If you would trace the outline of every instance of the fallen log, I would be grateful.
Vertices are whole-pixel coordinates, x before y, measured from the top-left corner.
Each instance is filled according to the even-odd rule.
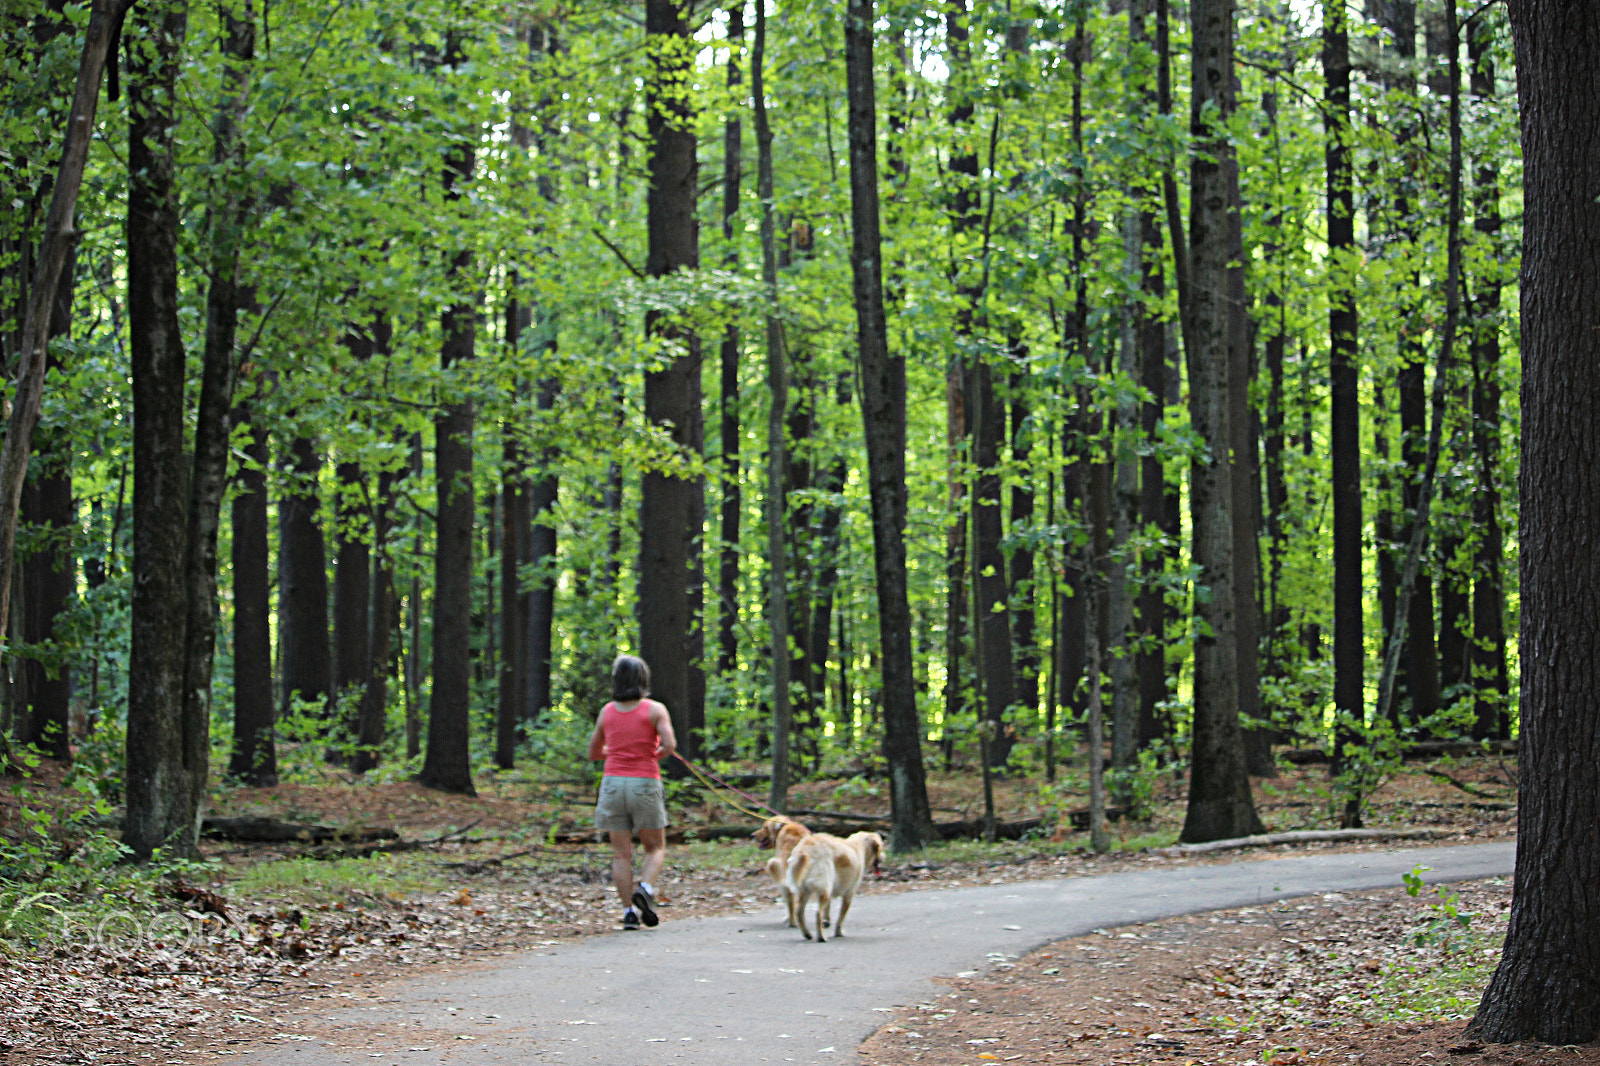
[[[1518,740],[1494,740],[1490,741],[1417,741],[1400,746],[1400,755],[1403,760],[1427,759],[1451,756],[1516,755],[1518,750]],[[1321,748],[1287,749],[1278,755],[1290,764],[1301,765],[1325,764],[1330,761],[1330,754]]]
[[[391,828],[356,826],[337,827],[317,824],[287,822],[264,817],[206,817],[202,823],[202,835],[208,838],[250,843],[300,843],[319,844],[333,842],[359,843],[398,839],[399,833]]]
[[[1415,829],[1356,829],[1288,831],[1152,849],[1155,853],[1184,856],[1219,851],[1286,844],[1375,840],[1430,839],[1454,835],[1458,830],[1439,828],[1419,828]]]

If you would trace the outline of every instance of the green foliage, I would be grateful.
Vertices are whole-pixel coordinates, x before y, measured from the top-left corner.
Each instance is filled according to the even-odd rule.
[[[1458,893],[1440,886],[1431,886],[1435,899],[1428,904],[1430,915],[1412,934],[1413,942],[1419,947],[1435,943],[1447,950],[1456,945],[1463,931],[1470,929],[1474,915],[1460,909]],[[1418,899],[1426,885],[1422,875],[1431,868],[1419,864],[1401,876],[1407,895]]]
[[[227,77],[215,9],[194,8],[182,58],[177,170],[182,199],[180,322],[191,354],[204,343],[208,205],[247,203],[239,399],[270,432],[269,493],[279,500],[295,481],[281,460],[293,438],[311,439],[322,461],[311,481],[327,543],[362,540],[393,564],[410,692],[393,676],[380,777],[410,773],[398,741],[405,707],[427,708],[436,495],[432,423],[444,402],[475,404],[473,492],[484,503],[474,560],[474,757],[486,769],[499,666],[496,493],[509,473],[507,447],[560,487],[550,514],[559,556],[519,576],[555,585],[552,709],[529,732],[521,756],[582,777],[582,743],[612,654],[633,645],[634,620],[656,591],[634,588],[640,484],[647,470],[704,479],[706,751],[732,762],[764,759],[771,670],[764,625],[767,395],[759,341],[769,312],[784,328],[793,405],[786,422],[794,477],[784,497],[795,617],[831,616],[824,702],[801,747],[802,770],[881,761],[874,551],[861,441],[837,12],[824,5],[777,4],[766,54],[782,264],[775,293],[762,284],[747,91],[750,33],[736,50],[720,10],[698,25],[686,94],[699,144],[701,267],[647,279],[644,85],[649,57],[636,20],[612,3],[485,5],[287,0],[258,39],[240,162],[216,162],[211,128]],[[1144,292],[1123,243],[1125,223],[1145,211],[1165,220],[1160,178],[1185,179],[1188,26],[1172,21],[1174,111],[1159,116],[1147,98],[1156,55],[1102,5],[976,10],[970,69],[952,67],[941,11],[888,4],[876,56],[890,349],[906,359],[907,569],[918,691],[926,735],[959,762],[975,758],[971,664],[947,662],[952,539],[969,515],[972,457],[952,428],[948,391],[972,359],[995,369],[1007,421],[1001,495],[1033,490],[1032,518],[1011,514],[1001,546],[1008,560],[1034,554],[1032,586],[1009,589],[1014,616],[1032,618],[1040,693],[1048,689],[1069,567],[1095,542],[1081,501],[1063,495],[1092,459],[1155,459],[1175,487],[1202,454],[1177,385],[1158,398],[1114,367],[1134,308],[1162,322],[1178,343],[1171,235],[1155,257],[1165,291]],[[1324,748],[1332,741],[1326,329],[1329,292],[1351,286],[1362,309],[1362,484],[1375,589],[1379,515],[1396,516],[1407,477],[1393,387],[1406,345],[1436,346],[1443,261],[1443,102],[1428,59],[1402,71],[1374,22],[1353,18],[1368,77],[1357,78],[1352,147],[1363,183],[1361,255],[1329,260],[1321,194],[1327,130],[1307,89],[1321,78],[1312,9],[1241,10],[1237,24],[1241,105],[1230,131],[1239,159],[1257,374],[1252,401],[1281,451],[1283,510],[1261,549],[1263,723]],[[80,509],[73,550],[86,567],[78,598],[49,641],[11,646],[72,675],[76,691],[111,724],[126,714],[131,550],[131,400],[122,227],[126,98],[105,103],[82,195],[76,314],[46,395],[42,427],[61,436]],[[1467,158],[1497,167],[1503,225],[1466,233],[1468,292],[1504,286],[1499,307],[1469,307],[1475,325],[1501,340],[1502,450],[1489,471],[1473,455],[1469,406],[1452,400],[1434,543],[1423,570],[1439,589],[1477,573],[1474,492],[1498,485],[1501,530],[1515,531],[1520,183],[1512,62],[1502,11],[1486,8],[1501,82],[1496,97],[1467,99]],[[55,32],[0,53],[0,234],[7,277],[39,223],[84,15],[72,5]],[[1114,550],[1138,590],[1159,589],[1173,615],[1159,643],[1169,685],[1162,708],[1181,747],[1191,715],[1192,602],[1210,593],[1178,537],[1146,525]],[[705,450],[681,452],[644,415],[643,377],[690,349],[646,336],[640,320],[654,314],[695,330],[704,362]],[[1396,738],[1363,720],[1341,723],[1362,737],[1346,789],[1369,794],[1406,730],[1457,733],[1479,680],[1453,688],[1444,715],[1423,723],[1406,707]],[[286,780],[314,779],[352,752],[321,712],[297,705],[279,725]],[[223,522],[221,617],[212,699],[215,749],[226,747],[232,699],[230,528]],[[715,193],[728,117],[744,117],[744,180],[727,237]],[[1008,710],[1016,772],[1043,771],[1044,696]],[[441,369],[441,314],[460,303],[476,312],[476,357]],[[1101,412],[1152,400],[1160,415],[1152,435],[1100,421]],[[725,395],[714,352],[731,329],[741,338],[736,394]],[[395,476],[392,532],[379,544],[372,509],[380,475]],[[447,152],[473,150],[472,176],[447,198],[439,177]],[[975,196],[982,225],[957,232],[948,215],[958,190]],[[714,669],[714,635],[727,617],[740,643],[730,669]],[[713,425],[723,400],[739,420],[734,468]],[[711,591],[724,548],[742,564],[730,600]],[[1514,536],[1504,559],[1507,626],[1518,619]],[[102,792],[114,799],[116,761],[90,736]],[[1119,771],[1141,807],[1155,774],[1144,764]],[[739,533],[724,545],[716,515],[737,488]],[[1384,637],[1376,595],[1363,626],[1372,661]],[[1281,382],[1270,381],[1262,351],[1285,337]],[[957,149],[978,155],[976,180],[949,172]],[[55,18],[39,0],[18,0],[15,19]],[[504,325],[514,305],[528,321],[513,344]],[[739,89],[725,85],[730,56],[746,68]],[[1084,336],[1074,336],[1078,290],[1088,305]],[[1091,45],[1074,67],[1077,16]],[[970,124],[951,125],[954,104],[972,104]]]

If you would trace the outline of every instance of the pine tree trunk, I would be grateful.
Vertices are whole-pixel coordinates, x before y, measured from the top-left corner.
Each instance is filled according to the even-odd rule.
[[[279,651],[281,682],[281,716],[293,714],[295,700],[326,704],[332,680],[325,543],[319,519],[320,501],[316,488],[322,460],[311,440],[298,436],[291,441],[285,469],[288,488],[279,505]]]
[[[1402,306],[1405,327],[1399,343],[1401,365],[1396,384],[1401,436],[1402,512],[1395,539],[1401,546],[1410,542],[1421,489],[1421,476],[1428,449],[1426,352],[1422,343],[1421,308]],[[1409,699],[1409,716],[1401,715],[1397,699],[1393,717],[1414,724],[1437,712],[1440,706],[1440,671],[1436,650],[1433,585],[1430,573],[1420,571],[1410,597],[1407,619],[1407,648],[1402,667],[1403,684]],[[1414,97],[1416,90],[1415,67],[1416,7],[1414,0],[1394,0],[1390,8],[1396,55],[1402,65],[1401,92]],[[1413,246],[1418,240],[1415,204],[1403,194],[1396,199],[1395,210],[1403,238]],[[1410,122],[1401,122],[1395,149],[1404,156],[1416,129]],[[1414,283],[1412,291],[1420,291],[1420,285]]]
[[[1503,577],[1504,536],[1500,516],[1501,416],[1500,338],[1501,276],[1499,266],[1491,266],[1477,279],[1471,347],[1472,379],[1472,438],[1477,477],[1473,501],[1473,523],[1477,531],[1472,597],[1472,643],[1470,651],[1470,679],[1474,693],[1473,738],[1507,738],[1510,734],[1509,694]],[[1475,177],[1475,228],[1492,249],[1498,244],[1501,225],[1499,173],[1492,153],[1479,161]],[[1493,41],[1488,19],[1481,17],[1469,24],[1470,89],[1480,103],[1495,96],[1495,71],[1491,49]],[[1495,254],[1490,261],[1496,265],[1502,260]]]
[[[357,748],[350,767],[355,773],[363,773],[378,766],[387,731],[388,684],[393,665],[398,602],[393,557],[395,550],[393,543],[397,497],[396,487],[404,475],[401,471],[386,469],[379,472],[373,511],[373,536],[368,678],[358,711],[356,736]],[[380,318],[378,347],[383,356],[390,354],[390,327]]]
[[[228,773],[232,779],[255,786],[277,785],[270,615],[269,528],[267,467],[270,462],[267,431],[252,415],[248,399],[235,406],[233,422],[246,427],[244,454],[237,472],[237,485],[231,506],[232,534],[231,554],[234,679],[233,735]]]
[[[135,30],[147,45],[131,50],[127,85],[130,122],[127,245],[128,320],[134,408],[133,583],[128,698],[126,801],[123,842],[137,860],[147,860],[157,848],[188,855],[195,846],[199,819],[184,719],[187,524],[190,468],[185,443],[185,356],[179,319],[177,244],[180,217],[174,179],[175,83],[187,16],[185,4],[171,0],[136,9]]]
[[[1333,539],[1334,708],[1348,722],[1363,722],[1365,650],[1363,646],[1362,505],[1360,464],[1358,374],[1358,318],[1352,279],[1336,280],[1329,309]],[[1327,222],[1332,269],[1339,272],[1354,270],[1354,198],[1350,138],[1350,66],[1347,15],[1342,5],[1328,5],[1324,10],[1323,57],[1329,130],[1326,151],[1328,197]],[[1356,741],[1345,723],[1335,723],[1335,753],[1329,772],[1336,779],[1349,768],[1348,747]],[[1345,828],[1360,825],[1359,800],[1347,796],[1342,819]]]
[[[74,536],[77,523],[71,471],[71,452],[59,427],[52,426],[34,435],[35,453],[30,477],[22,497],[20,523],[46,539],[23,568],[23,640],[31,645],[62,637],[56,631],[75,593]],[[24,663],[26,711],[19,739],[66,763],[72,758],[70,727],[71,671],[68,662],[59,662],[53,671],[32,657]],[[71,327],[76,259],[74,251],[63,268],[52,308],[49,336],[52,340],[69,336]],[[52,351],[48,359],[49,368],[60,371],[60,358]]]
[[[1587,1044],[1600,1036],[1600,985],[1593,976],[1600,953],[1600,849],[1593,832],[1600,819],[1600,748],[1596,696],[1600,689],[1600,561],[1591,546],[1600,518],[1600,385],[1600,333],[1593,328],[1600,299],[1600,214],[1595,211],[1593,176],[1600,172],[1600,84],[1594,77],[1594,56],[1600,49],[1600,8],[1570,0],[1514,0],[1508,5],[1514,40],[1523,147],[1522,397],[1520,503],[1522,662],[1516,889],[1501,958],[1468,1031],[1473,1039],[1493,1043]]]
[[[718,579],[718,644],[717,673],[727,680],[736,672],[738,661],[739,584],[741,557],[740,534],[743,502],[741,485],[740,336],[737,324],[727,326],[719,350],[719,421],[721,463],[720,548]],[[735,236],[735,222],[740,206],[742,178],[742,126],[738,108],[732,108],[725,122],[722,201],[722,236],[728,247],[723,260],[724,269],[737,270],[739,256]],[[725,80],[731,96],[737,98],[742,80],[739,55],[743,40],[745,0],[729,4],[727,36],[731,47]]]
[[[336,711],[334,738],[339,743],[352,743],[358,733],[361,694],[371,679],[370,619],[372,600],[372,537],[373,517],[369,507],[365,472],[358,461],[344,460],[336,466],[338,524],[336,529],[333,595],[333,687]],[[373,333],[350,324],[344,340],[345,349],[357,364],[371,360],[376,347]]]
[[[1196,842],[1245,835],[1260,831],[1246,772],[1240,724],[1238,553],[1234,480],[1248,472],[1229,454],[1238,439],[1231,426],[1234,405],[1231,381],[1239,366],[1237,347],[1245,339],[1238,318],[1246,312],[1237,302],[1243,283],[1230,276],[1243,268],[1236,257],[1239,245],[1238,176],[1232,147],[1224,131],[1233,111],[1233,0],[1194,0],[1190,8],[1194,55],[1191,100],[1191,130],[1197,147],[1191,170],[1189,338],[1187,355],[1192,423],[1210,453],[1191,464],[1191,515],[1194,561],[1199,571],[1195,600],[1198,625],[1194,656],[1194,716],[1189,797],[1181,841]]]
[[[703,505],[703,481],[650,469],[643,475],[640,508],[639,625],[641,654],[651,666],[654,697],[668,706],[682,756],[692,759],[698,754],[699,736],[691,724],[703,716],[703,704],[693,704],[697,663],[693,650],[700,623],[698,616],[700,569],[698,561]],[[647,227],[649,248],[645,273],[653,278],[699,268],[696,205],[698,173],[691,101],[686,97],[694,60],[689,13],[685,0],[645,0],[646,36],[650,67],[646,83],[648,155]],[[674,446],[691,459],[701,454],[703,437],[700,386],[701,351],[699,337],[669,315],[653,310],[646,314],[646,332],[674,353],[669,364],[645,375],[645,418],[650,425],[668,433]]]
[[[455,397],[445,401],[434,421],[437,503],[432,644],[432,681],[424,762],[417,779],[422,787],[475,796],[470,759],[470,716],[472,689],[472,657],[471,646],[474,524],[476,500],[472,482],[474,407],[470,400],[460,397],[458,384]],[[473,250],[463,247],[453,253],[446,281],[456,289],[441,321],[441,368],[460,374],[475,352],[476,307],[461,289],[470,284]],[[462,201],[474,170],[475,144],[462,139],[447,151],[444,173],[445,200],[449,205]],[[456,30],[447,35],[443,66],[452,67],[463,58],[462,43]]]
[[[873,46],[874,0],[849,0],[845,16],[845,48],[848,96],[853,286],[862,387],[862,412],[867,449],[881,654],[881,704],[891,788],[891,849],[900,853],[920,846],[931,838],[932,824],[921,751],[921,725],[916,707],[904,536],[907,516],[905,360],[890,354],[884,310],[878,192]]]

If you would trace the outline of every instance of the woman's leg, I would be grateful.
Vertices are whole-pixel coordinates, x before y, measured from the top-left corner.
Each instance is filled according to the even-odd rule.
[[[664,864],[665,852],[665,828],[660,828],[639,830],[640,845],[644,853],[640,880],[655,887],[658,876]]]
[[[612,848],[612,877],[619,897],[625,907],[631,906],[634,887],[632,866],[633,862],[633,851],[632,832],[625,830],[609,830],[609,837]],[[645,868],[648,872],[648,854]]]

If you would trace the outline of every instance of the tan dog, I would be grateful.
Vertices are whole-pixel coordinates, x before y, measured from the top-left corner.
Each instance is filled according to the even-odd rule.
[[[758,848],[775,850],[775,856],[766,862],[766,872],[779,888],[787,910],[787,925],[794,928],[798,923],[794,897],[786,883],[787,866],[792,853],[801,840],[810,835],[810,830],[801,823],[782,815],[777,815],[766,820],[753,834]]]
[[[794,896],[797,916],[803,934],[808,940],[813,938],[805,923],[805,907],[812,899],[816,900],[816,941],[824,943],[823,927],[827,924],[833,897],[840,899],[840,911],[833,935],[842,935],[842,926],[866,868],[870,865],[876,870],[884,844],[878,833],[862,831],[843,839],[824,833],[812,833],[801,840],[790,857],[787,872],[787,891]]]

